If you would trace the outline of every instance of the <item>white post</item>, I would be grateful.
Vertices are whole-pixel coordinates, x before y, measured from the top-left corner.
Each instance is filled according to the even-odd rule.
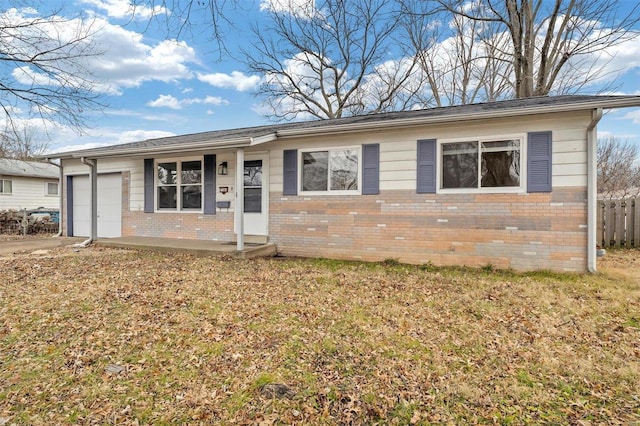
[[[243,221],[244,211],[244,151],[242,148],[238,148],[236,152],[236,165],[235,169],[236,173],[235,179],[236,183],[235,213],[235,218],[237,238],[237,250],[244,250],[244,225]]]

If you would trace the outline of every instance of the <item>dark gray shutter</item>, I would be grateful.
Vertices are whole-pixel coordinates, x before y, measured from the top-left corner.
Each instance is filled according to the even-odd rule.
[[[154,159],[144,159],[144,213],[154,213]]]
[[[216,155],[204,155],[203,173],[204,177],[203,198],[203,214],[216,214]]]
[[[380,149],[379,144],[367,144],[362,146],[362,195],[372,195],[379,194],[379,171]]]
[[[428,140],[418,140],[417,145],[417,193],[436,193],[436,139],[430,139]]]
[[[67,236],[74,236],[73,221],[74,217],[73,204],[74,191],[73,190],[73,176],[67,176],[66,181],[66,191],[67,201],[66,205],[67,211],[66,209],[67,217]]]
[[[532,132],[528,134],[527,153],[528,162],[527,173],[527,192],[552,192],[552,132],[548,131],[546,132]]]
[[[283,195],[297,195],[298,192],[297,189],[298,159],[297,150],[284,150],[283,155]]]

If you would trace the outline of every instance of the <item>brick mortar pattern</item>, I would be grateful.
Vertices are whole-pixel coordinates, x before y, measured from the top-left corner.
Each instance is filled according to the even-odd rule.
[[[551,193],[521,194],[417,194],[413,191],[384,191],[374,196],[286,196],[276,193],[270,194],[270,216],[269,227],[270,241],[276,244],[279,253],[289,256],[321,257],[375,261],[393,258],[402,262],[418,264],[483,266],[489,264],[502,268],[512,268],[517,270],[546,269],[562,271],[587,271],[587,188],[560,188]]]

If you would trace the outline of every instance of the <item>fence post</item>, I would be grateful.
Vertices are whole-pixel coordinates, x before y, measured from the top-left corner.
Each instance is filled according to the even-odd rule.
[[[605,247],[604,240],[604,212],[605,204],[603,200],[598,200],[597,204],[596,213],[597,230],[596,235],[596,244],[602,247]]]

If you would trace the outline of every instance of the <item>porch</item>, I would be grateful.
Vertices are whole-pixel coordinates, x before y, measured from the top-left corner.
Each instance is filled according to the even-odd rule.
[[[248,259],[258,257],[267,257],[274,256],[277,252],[275,244],[269,243],[256,243],[244,242],[244,250],[237,250],[236,242],[202,240],[146,237],[118,237],[116,238],[98,238],[93,243],[100,246],[154,251],[167,253],[172,252],[188,253],[203,256],[228,256],[243,259]]]

